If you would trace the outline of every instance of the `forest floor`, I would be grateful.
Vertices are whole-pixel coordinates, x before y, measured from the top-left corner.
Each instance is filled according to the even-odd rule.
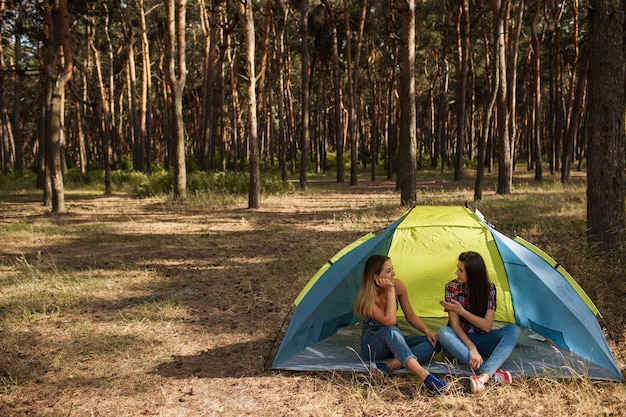
[[[164,198],[136,199],[124,194],[102,195],[69,190],[66,194],[67,214],[53,215],[35,192],[0,196],[0,416],[391,416],[425,415],[438,416],[474,415],[511,416],[626,416],[626,384],[576,379],[519,378],[507,386],[491,386],[479,395],[467,395],[453,377],[445,377],[453,386],[450,395],[434,397],[427,394],[417,379],[407,375],[392,376],[382,381],[369,375],[325,372],[290,372],[266,370],[272,358],[274,342],[296,296],[319,267],[344,246],[368,232],[384,228],[401,215],[400,197],[392,180],[372,182],[363,177],[355,187],[330,181],[311,181],[309,189],[282,196],[261,196],[261,209],[247,210],[247,199],[212,200],[193,197],[183,204]],[[528,173],[516,173],[514,191],[508,196],[495,195],[495,178],[487,177],[483,200],[472,203],[505,234],[523,236],[559,260],[594,300],[603,314],[610,347],[622,371],[626,354],[626,318],[623,312],[626,269],[624,259],[598,259],[588,254],[585,245],[585,176],[574,173],[569,185],[549,176],[537,184]],[[419,175],[418,204],[462,204],[473,199],[473,179],[453,183],[449,175]]]

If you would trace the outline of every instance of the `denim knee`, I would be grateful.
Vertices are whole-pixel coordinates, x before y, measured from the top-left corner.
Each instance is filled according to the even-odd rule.
[[[440,344],[445,348],[445,346],[451,339],[452,338],[457,338],[456,334],[452,328],[448,326],[444,326],[439,330],[438,335],[438,339]]]
[[[516,341],[518,340],[521,335],[521,329],[518,325],[510,323],[509,323],[502,328],[504,333],[505,338],[507,336]]]

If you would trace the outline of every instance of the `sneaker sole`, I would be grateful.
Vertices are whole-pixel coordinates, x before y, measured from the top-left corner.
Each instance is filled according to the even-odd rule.
[[[477,389],[475,390],[473,381],[471,377],[467,379],[466,386],[467,392],[471,394],[475,394],[479,392],[480,390],[481,389]]]

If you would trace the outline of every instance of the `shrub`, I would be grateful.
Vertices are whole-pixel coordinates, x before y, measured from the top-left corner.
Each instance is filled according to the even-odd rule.
[[[134,195],[140,198],[145,198],[158,195],[168,194],[173,191],[173,173],[165,170],[159,170],[154,172],[150,175],[142,174],[139,176],[140,180],[132,189]]]

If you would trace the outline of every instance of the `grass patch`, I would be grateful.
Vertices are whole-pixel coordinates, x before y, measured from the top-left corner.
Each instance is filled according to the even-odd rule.
[[[431,397],[418,380],[406,374],[381,379],[369,374],[318,372],[303,373],[262,371],[263,361],[278,330],[300,290],[316,271],[340,249],[368,232],[381,230],[404,212],[393,181],[370,182],[364,175],[355,187],[323,175],[312,177],[308,189],[300,189],[297,182],[269,181],[258,210],[247,210],[247,175],[219,178],[204,174],[189,176],[194,186],[183,204],[164,194],[138,199],[134,191],[147,177],[120,171],[113,177],[121,194],[100,197],[88,194],[77,177],[68,214],[53,216],[38,202],[20,196],[34,190],[3,187],[0,235],[5,241],[0,268],[0,415],[25,416],[98,415],[102,416],[175,415],[221,416],[266,415],[304,416],[505,415],[518,416],[551,415],[593,416],[626,415],[626,385],[585,379],[561,380],[546,378],[516,379],[511,386],[491,386],[476,397],[465,394],[459,377],[445,376],[454,387],[450,396]],[[612,351],[623,368],[626,342],[626,323],[622,307],[626,289],[624,255],[601,256],[588,250],[585,245],[586,185],[577,177],[565,185],[550,177],[538,184],[527,173],[516,173],[513,192],[506,196],[496,195],[492,177],[486,178],[483,201],[473,202],[473,178],[454,183],[450,173],[422,172],[418,173],[418,204],[455,205],[469,202],[483,212],[497,229],[510,236],[517,234],[544,249],[572,274],[600,309]],[[165,190],[166,176],[155,175],[154,184],[145,183],[146,189]]]

